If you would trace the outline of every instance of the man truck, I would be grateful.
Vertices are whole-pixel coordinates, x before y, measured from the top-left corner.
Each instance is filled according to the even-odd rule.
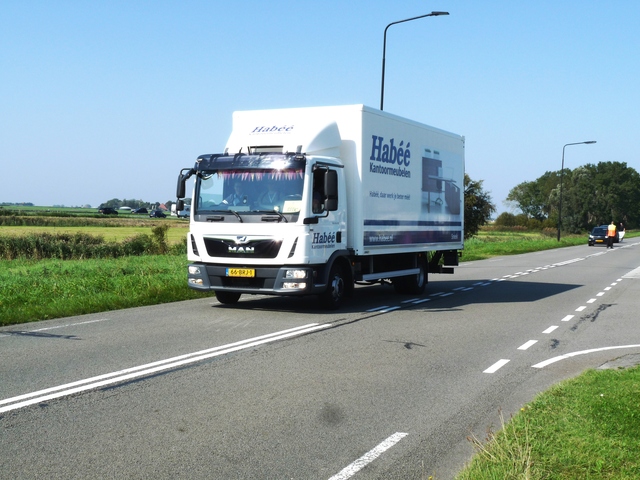
[[[178,210],[182,209],[187,180],[194,178],[187,245],[189,261],[187,279],[190,288],[214,292],[221,303],[234,304],[244,294],[291,295],[317,295],[323,307],[334,310],[353,292],[355,284],[391,283],[398,293],[419,295],[424,292],[429,273],[453,273],[464,244],[464,137],[362,105],[335,106],[234,112],[232,130],[223,153],[200,155],[192,168],[181,169],[177,184]]]

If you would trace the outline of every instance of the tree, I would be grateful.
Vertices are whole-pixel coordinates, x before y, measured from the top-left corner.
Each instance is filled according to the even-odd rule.
[[[542,221],[551,215],[553,204],[553,193],[559,182],[559,172],[544,172],[546,173],[534,181],[521,183],[511,189],[506,199],[507,203],[513,204],[523,212],[527,217]]]
[[[483,181],[474,181],[465,173],[464,180],[464,239],[470,238],[478,233],[480,226],[485,225],[496,210],[495,206],[491,201],[491,197],[489,193],[484,191],[482,187]]]
[[[613,219],[616,223],[623,222],[627,227],[636,228],[640,223],[640,175],[634,169],[629,167],[623,162],[601,162],[596,165],[589,164],[576,168],[568,175],[567,187],[563,192],[563,210],[562,227],[571,232],[579,232],[597,225],[609,224]]]

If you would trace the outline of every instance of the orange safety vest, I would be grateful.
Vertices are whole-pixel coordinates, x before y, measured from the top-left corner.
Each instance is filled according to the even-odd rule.
[[[608,227],[608,234],[606,234],[610,237],[615,237],[616,233],[616,227],[614,224],[610,224]]]

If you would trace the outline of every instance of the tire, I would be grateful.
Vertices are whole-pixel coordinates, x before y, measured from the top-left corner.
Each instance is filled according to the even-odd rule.
[[[424,293],[428,280],[428,273],[426,263],[422,259],[418,259],[418,267],[420,271],[417,274],[403,277],[398,277],[393,280],[394,290],[398,293],[403,294],[420,295]]]
[[[221,304],[233,304],[237,303],[242,293],[235,292],[221,291],[216,291],[215,293],[216,297]]]
[[[347,289],[343,269],[341,265],[336,262],[332,265],[328,279],[328,283],[326,291],[319,296],[320,305],[325,309],[330,310],[336,310],[342,305]]]

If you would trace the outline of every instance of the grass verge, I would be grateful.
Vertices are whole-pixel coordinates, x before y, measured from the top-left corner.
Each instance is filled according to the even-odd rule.
[[[186,255],[144,255],[122,257],[113,259],[64,260],[50,259],[36,261],[32,260],[1,260],[0,265],[0,326],[140,306],[199,298],[206,295],[190,289],[186,286]]]
[[[531,480],[553,479],[562,480],[594,479],[605,480],[640,479],[640,411],[639,407],[640,389],[640,367],[620,370],[589,370],[577,377],[560,383],[538,396],[507,423],[503,421],[501,430],[497,433],[489,432],[484,442],[474,438],[470,439],[478,452],[470,463],[455,479],[462,480],[526,479]]]

